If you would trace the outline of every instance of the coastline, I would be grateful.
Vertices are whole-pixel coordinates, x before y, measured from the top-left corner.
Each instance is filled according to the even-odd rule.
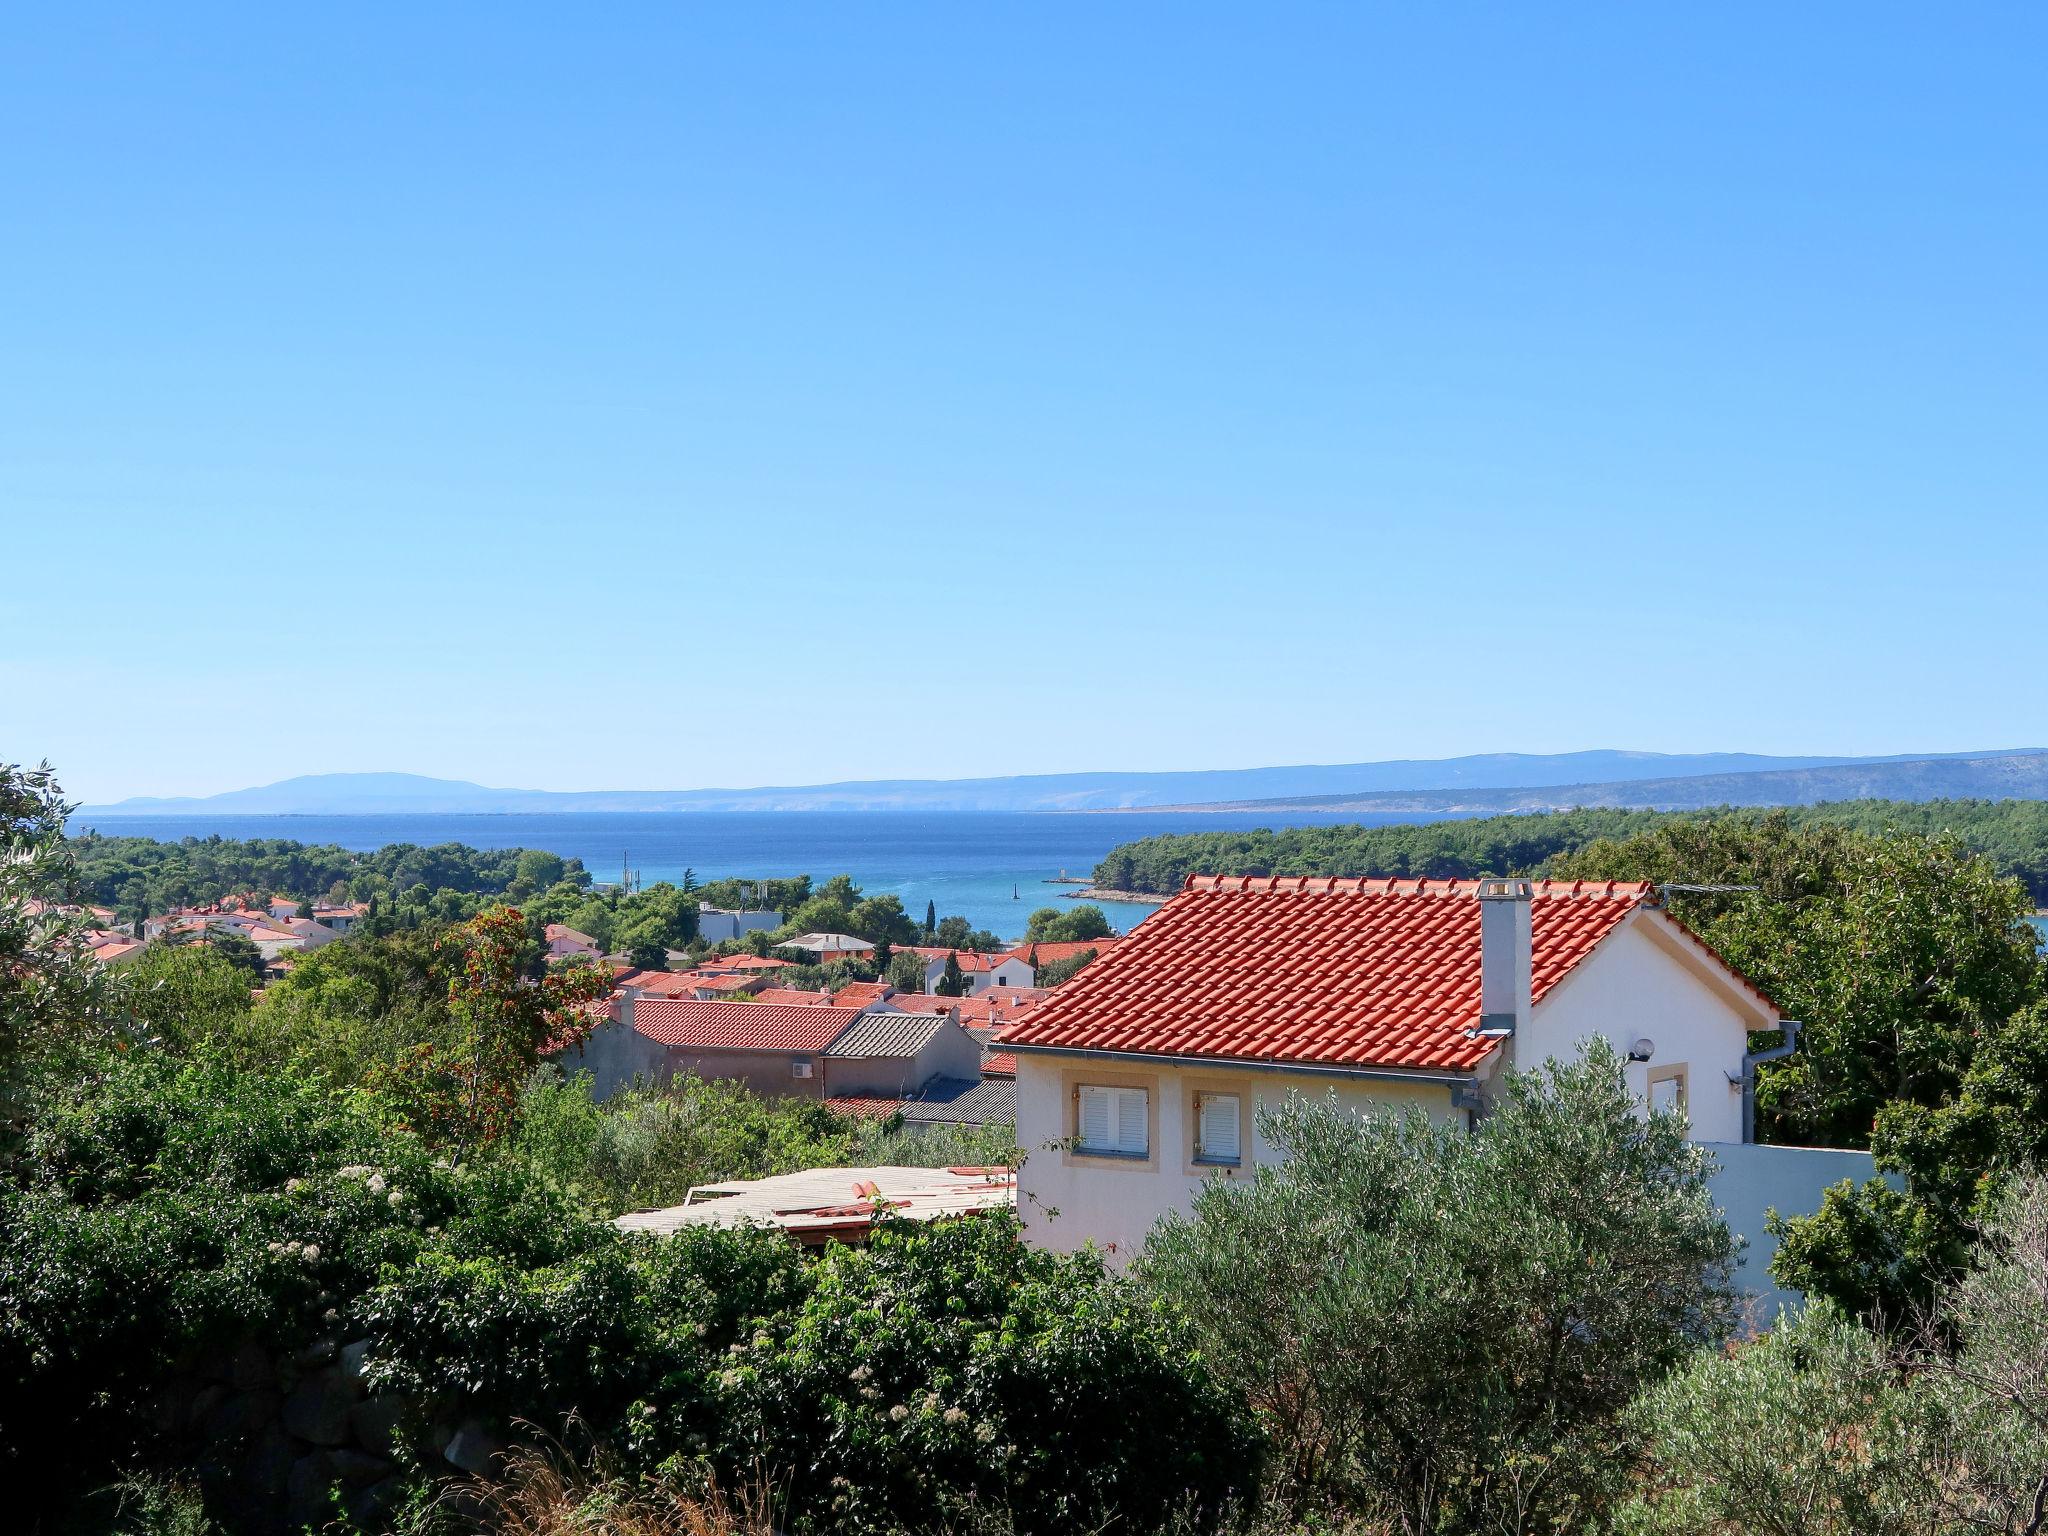
[[[1079,889],[1061,891],[1059,895],[1061,899],[1096,901],[1106,901],[1138,905],[1161,906],[1170,898],[1154,893],[1143,893],[1089,885]]]

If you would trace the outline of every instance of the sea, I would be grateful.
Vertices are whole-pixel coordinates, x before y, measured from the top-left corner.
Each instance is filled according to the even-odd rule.
[[[1061,876],[1085,881],[1115,844],[1160,834],[1344,823],[1384,824],[1441,819],[1439,814],[1129,812],[1041,813],[642,812],[455,815],[177,815],[92,818],[100,833],[174,840],[191,837],[287,839],[367,851],[395,843],[539,848],[584,861],[597,883],[680,881],[687,868],[698,879],[849,875],[865,894],[894,894],[920,920],[928,903],[1006,938],[1020,938],[1032,909],[1068,904],[1061,898],[1080,887],[1061,883]],[[1157,904],[1103,902],[1105,914],[1120,933],[1142,920]]]

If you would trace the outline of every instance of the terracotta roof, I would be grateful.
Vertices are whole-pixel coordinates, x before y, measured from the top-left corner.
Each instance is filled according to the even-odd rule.
[[[842,1058],[911,1058],[952,1022],[945,1016],[938,1014],[908,1014],[885,1012],[865,1014],[830,1045],[827,1055]]]
[[[929,960],[943,961],[948,954],[956,955],[962,972],[970,974],[991,971],[1012,956],[1007,953],[955,950],[942,946],[907,945],[897,947],[896,953],[915,953]]]
[[[596,941],[589,935],[559,923],[551,923],[544,926],[544,938],[550,942],[563,941],[575,943],[595,949]],[[316,913],[323,911],[333,913],[347,909],[315,908]]]
[[[884,1001],[885,1008],[904,1013],[951,1012],[962,1025],[987,1025],[993,1022],[1005,1022],[1022,1016],[1054,993],[1048,989],[999,987],[972,996],[951,997],[922,993],[894,993]]]
[[[1063,941],[1020,944],[1009,952],[1010,956],[1028,964],[1034,964],[1032,956],[1036,955],[1035,965],[1046,965],[1069,959],[1088,951],[1095,951],[1098,957],[1105,955],[1122,940],[1114,936],[1083,941]]]
[[[861,1009],[870,1007],[886,998],[893,989],[885,982],[854,982],[842,987],[832,998],[833,1006]]]
[[[991,1052],[984,1057],[981,1067],[982,1077],[1004,1077],[1015,1078],[1017,1071],[1017,1061],[1014,1053],[1006,1052]]]
[[[727,970],[738,971],[779,969],[791,966],[793,962],[782,959],[746,954],[707,958],[698,968],[704,970]]]
[[[1478,1066],[1498,1044],[1468,1035],[1480,1016],[1480,882],[1290,877],[1197,876],[1128,938],[1003,1032],[1004,1043],[1228,1059],[1463,1071]],[[1532,995],[1536,1002],[1653,893],[1649,883],[1535,881],[1532,908]]]
[[[824,1102],[827,1108],[844,1115],[870,1119],[886,1119],[900,1112],[903,1107],[903,1100],[888,1097],[851,1096],[827,1098]]]
[[[645,996],[662,997],[688,996],[703,982],[703,977],[687,973],[649,970],[645,971],[629,971],[616,977],[616,985],[632,987]]]
[[[820,1052],[861,1015],[820,1005],[793,1005],[643,998],[633,1008],[634,1031],[662,1045],[691,1048],[769,1051]]]
[[[758,1004],[771,1004],[832,1005],[832,994],[822,989],[814,991],[794,988],[766,987],[752,995]]]

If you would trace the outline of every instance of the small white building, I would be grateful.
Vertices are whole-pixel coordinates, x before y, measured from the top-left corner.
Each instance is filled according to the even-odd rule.
[[[589,935],[559,923],[551,923],[544,926],[543,935],[547,954],[552,958],[584,957],[602,958],[603,948]]]
[[[977,995],[995,988],[1026,988],[1033,985],[1034,971],[1022,956],[1015,953],[991,953],[969,950],[949,950],[943,946],[899,946],[894,953],[915,953],[925,965],[920,991],[932,994],[945,973],[948,956],[955,958],[969,987],[967,995]]]
[[[739,940],[747,932],[772,930],[781,926],[782,918],[779,912],[763,910],[723,909],[700,903],[698,913],[698,935],[708,944]]]
[[[1257,1132],[1257,1110],[1295,1093],[1330,1094],[1356,1109],[1410,1108],[1467,1125],[1484,1112],[1504,1070],[1571,1058],[1589,1037],[1604,1036],[1627,1060],[1627,1081],[1642,1103],[1683,1112],[1699,1142],[1746,1142],[1745,1104],[1754,1079],[1749,1034],[1779,1027],[1777,1007],[1666,912],[1649,884],[1197,876],[1155,915],[1000,1035],[1001,1048],[1017,1056],[1017,1144],[1031,1150],[1020,1176],[1020,1209],[1028,1240],[1067,1251],[1091,1243],[1115,1252],[1135,1252],[1162,1213],[1185,1206],[1207,1178],[1237,1178],[1280,1158]]]
[[[816,963],[828,963],[870,953],[875,947],[872,943],[852,935],[824,932],[813,932],[800,935],[784,941],[777,947],[794,949],[811,955]]]

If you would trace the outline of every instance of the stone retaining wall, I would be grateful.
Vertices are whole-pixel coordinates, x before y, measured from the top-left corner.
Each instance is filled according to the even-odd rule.
[[[395,1394],[373,1392],[363,1374],[369,1341],[320,1340],[294,1353],[279,1353],[249,1338],[199,1358],[162,1388],[152,1406],[156,1428],[196,1471],[232,1528],[249,1536],[279,1536],[326,1523],[340,1510],[359,1525],[376,1530],[402,1494],[401,1463],[426,1464],[478,1476],[488,1474],[503,1447],[478,1421],[436,1422],[422,1406]]]

